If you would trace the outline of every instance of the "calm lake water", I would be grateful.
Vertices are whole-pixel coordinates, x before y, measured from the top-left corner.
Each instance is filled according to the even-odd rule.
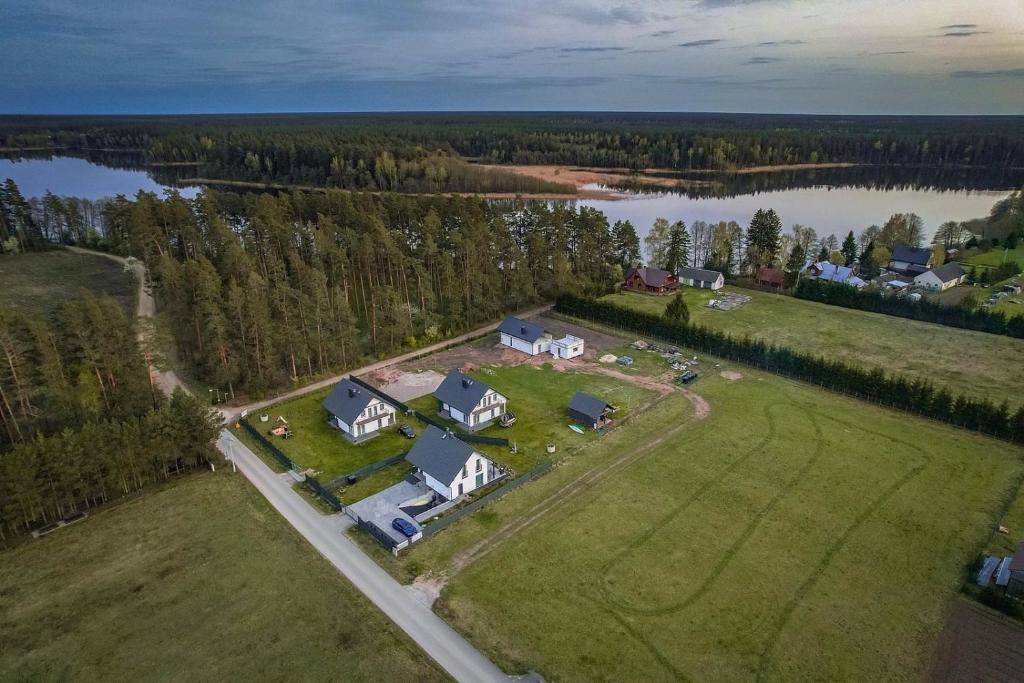
[[[664,193],[637,193],[620,200],[581,200],[578,204],[599,209],[607,216],[610,223],[620,220],[631,220],[642,240],[657,217],[685,221],[688,226],[695,221],[711,222],[734,221],[746,228],[756,210],[772,208],[780,215],[785,231],[797,223],[813,227],[821,237],[834,233],[841,239],[851,228],[856,234],[872,224],[883,225],[893,213],[914,212],[923,218],[928,240],[940,224],[949,220],[961,221],[986,216],[995,202],[1009,194],[1007,190],[985,191],[941,191],[933,189],[882,189],[818,186],[717,198],[693,198],[678,194]]]
[[[872,224],[882,224],[895,212],[915,212],[923,218],[929,237],[940,223],[950,220],[963,220],[986,216],[994,203],[1024,184],[1024,172],[987,171],[969,172],[923,169],[899,171],[864,167],[811,173],[758,174],[736,177],[712,191],[629,193],[626,200],[581,200],[577,203],[604,211],[610,221],[631,220],[642,239],[657,217],[685,221],[688,225],[696,221],[734,221],[746,227],[757,208],[774,208],[787,228],[796,223],[812,226],[822,236],[834,233],[841,238],[850,228],[857,232]],[[130,197],[140,190],[162,193],[168,186],[165,179],[191,173],[194,169],[143,169],[129,159],[106,166],[73,156],[16,160],[0,157],[0,179],[12,177],[26,197],[41,196],[48,190],[59,195],[95,199],[122,194]],[[178,187],[183,196],[195,197],[200,187]]]
[[[13,178],[25,198],[42,197],[48,190],[59,196],[71,196],[93,200],[123,194],[130,197],[141,190],[161,194],[167,186],[157,181],[145,170],[126,168],[115,168],[99,165],[81,158],[67,157],[55,157],[48,159],[31,159],[13,160],[9,158],[0,158],[0,179]],[[191,198],[198,194],[200,187],[177,187],[182,196]]]

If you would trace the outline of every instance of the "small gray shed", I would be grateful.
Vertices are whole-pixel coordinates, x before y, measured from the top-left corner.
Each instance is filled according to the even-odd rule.
[[[572,419],[584,425],[595,429],[604,426],[609,422],[608,414],[616,409],[613,406],[600,399],[585,393],[577,391],[570,402],[569,414]]]

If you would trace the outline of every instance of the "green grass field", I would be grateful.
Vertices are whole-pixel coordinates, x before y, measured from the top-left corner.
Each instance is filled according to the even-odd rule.
[[[241,474],[204,474],[184,480],[0,555],[0,680],[151,681],[192,680],[431,681],[447,677],[286,524],[245,481]]]
[[[9,305],[24,312],[44,314],[48,313],[69,297],[76,296],[81,288],[109,295],[120,301],[127,314],[134,313],[136,284],[118,263],[101,256],[76,254],[65,250],[55,250],[44,252],[34,252],[0,257],[0,304]]]
[[[714,296],[711,291],[683,288],[693,322],[734,335],[760,338],[790,348],[869,367],[880,367],[888,371],[929,380],[935,384],[948,386],[955,392],[999,402],[1006,400],[1014,408],[1022,403],[1019,387],[1024,386],[1024,345],[1018,339],[965,330],[801,300],[792,297],[728,287],[724,290],[752,296],[750,303],[732,311],[720,311],[707,308],[705,303]],[[624,293],[606,296],[604,300],[660,314],[669,298]]]
[[[1019,244],[1014,250],[1006,250],[1000,247],[994,248],[987,252],[982,252],[968,253],[964,258],[962,262],[968,266],[975,265],[997,266],[1002,263],[1010,261],[1015,261],[1022,266],[1024,266],[1024,244]]]
[[[698,420],[685,397],[674,395],[565,462],[549,474],[415,548],[402,560],[450,578],[438,610],[498,661],[513,670],[536,669],[551,680],[877,680],[919,680],[926,673],[951,600],[955,597],[965,566],[985,543],[1024,474],[1022,449],[735,366],[745,377],[731,382],[708,372],[693,388],[710,404],[710,415]]]

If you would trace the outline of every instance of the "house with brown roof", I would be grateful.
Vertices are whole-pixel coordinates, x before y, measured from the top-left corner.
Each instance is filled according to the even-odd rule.
[[[756,277],[756,283],[761,286],[776,288],[782,288],[785,280],[785,274],[782,270],[766,267],[762,267],[757,270]]]
[[[659,295],[674,293],[678,289],[679,283],[677,275],[668,271],[651,267],[631,268],[627,271],[623,288],[628,290],[645,293]]]

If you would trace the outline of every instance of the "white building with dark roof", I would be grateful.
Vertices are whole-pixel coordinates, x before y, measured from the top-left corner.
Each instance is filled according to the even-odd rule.
[[[498,327],[501,344],[531,355],[536,355],[550,351],[552,336],[546,332],[541,325],[509,316]]]
[[[347,378],[340,381],[323,401],[321,406],[328,412],[328,423],[340,430],[352,442],[359,442],[373,437],[386,427],[395,424],[397,408]]]
[[[405,457],[422,475],[427,486],[449,501],[485,486],[501,475],[492,461],[455,435],[433,426],[428,426]]]
[[[470,430],[478,430],[490,425],[506,412],[507,398],[494,390],[484,383],[474,379],[457,370],[452,370],[433,393],[439,404],[439,411],[442,416],[454,420]]]

